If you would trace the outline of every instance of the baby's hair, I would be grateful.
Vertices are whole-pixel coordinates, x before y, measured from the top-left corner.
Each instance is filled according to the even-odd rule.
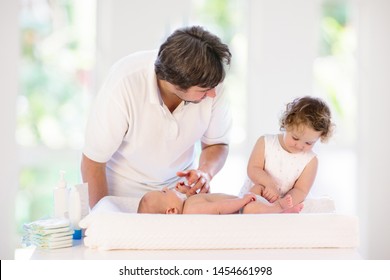
[[[306,97],[296,98],[291,102],[286,105],[286,109],[283,114],[280,120],[280,129],[284,130],[295,127],[299,127],[303,125],[309,126],[316,131],[321,132],[321,137],[320,135],[321,142],[325,142],[332,136],[333,130],[334,125],[331,120],[331,112],[328,106],[322,99],[309,96],[304,96]]]

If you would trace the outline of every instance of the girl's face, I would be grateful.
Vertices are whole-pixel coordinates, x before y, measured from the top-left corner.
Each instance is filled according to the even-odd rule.
[[[284,148],[291,153],[297,153],[310,151],[321,136],[321,132],[316,131],[310,127],[305,125],[301,125],[303,126],[286,128],[286,130],[283,135]]]

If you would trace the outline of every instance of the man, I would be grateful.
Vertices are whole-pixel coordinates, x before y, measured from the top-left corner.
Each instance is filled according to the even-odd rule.
[[[176,30],[160,47],[159,51],[147,51],[135,53],[122,59],[114,65],[95,101],[88,122],[81,166],[83,180],[89,184],[90,207],[92,207],[102,198],[107,195],[141,197],[148,191],[160,189],[164,186],[174,186],[183,176],[191,187],[188,192],[192,194],[199,192],[208,192],[212,178],[224,165],[228,152],[228,141],[231,124],[231,114],[221,86],[225,76],[225,66],[230,64],[231,56],[228,46],[222,43],[219,38],[200,27],[195,26]],[[201,142],[201,150],[198,167],[195,167],[196,144]]]

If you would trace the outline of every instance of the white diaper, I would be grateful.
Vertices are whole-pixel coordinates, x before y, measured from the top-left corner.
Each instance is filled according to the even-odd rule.
[[[44,249],[53,249],[60,248],[71,247],[73,243],[72,238],[74,231],[70,226],[69,220],[65,219],[51,218],[38,220],[30,223],[25,223],[23,226],[25,233],[23,237],[22,243],[27,246],[34,245],[39,248]]]
[[[245,179],[247,180],[245,180],[243,185],[240,190],[239,195],[239,197],[243,197],[246,193],[248,193],[251,188],[253,185],[252,181],[248,178]]]
[[[257,201],[267,204],[271,204],[268,200],[261,196],[262,195],[255,194],[256,198],[256,202]]]

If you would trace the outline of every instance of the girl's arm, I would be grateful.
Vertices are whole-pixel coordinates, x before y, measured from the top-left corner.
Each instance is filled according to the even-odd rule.
[[[302,173],[296,182],[291,190],[286,193],[291,195],[293,201],[293,205],[296,205],[300,203],[305,199],[309,192],[314,182],[317,172],[318,165],[318,161],[317,157],[314,157],[306,166]]]
[[[256,185],[253,190],[256,194],[263,195],[259,190],[261,190],[263,186],[267,195],[263,196],[272,203],[277,200],[279,194],[277,190],[277,184],[273,179],[264,169],[264,162],[265,144],[264,135],[257,140],[257,141],[253,149],[248,162],[247,171],[248,176],[255,185]]]

